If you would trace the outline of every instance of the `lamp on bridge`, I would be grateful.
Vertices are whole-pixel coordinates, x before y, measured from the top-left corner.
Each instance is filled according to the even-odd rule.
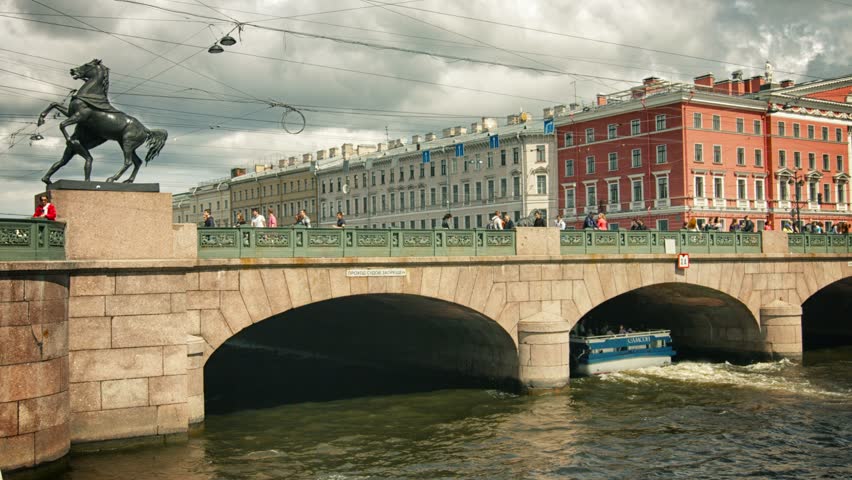
[[[804,177],[801,173],[800,169],[796,168],[793,172],[793,176],[788,181],[788,185],[794,186],[795,202],[795,207],[790,214],[795,217],[795,231],[802,232],[802,226],[800,213],[801,197],[801,190],[804,184]]]

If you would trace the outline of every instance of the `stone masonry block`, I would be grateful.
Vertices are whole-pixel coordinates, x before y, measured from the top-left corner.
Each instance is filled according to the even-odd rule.
[[[218,271],[205,271],[199,272],[199,290],[239,290],[239,275],[238,270],[220,270]]]
[[[101,382],[102,408],[104,410],[145,406],[149,405],[149,382],[147,378],[137,378],[133,379],[128,379],[107,381]]]
[[[204,392],[204,368],[196,368],[188,371],[187,374],[187,395],[190,396],[202,395]]]
[[[10,279],[0,279],[0,302],[15,302],[24,300],[24,284],[25,280],[19,279]]]
[[[37,361],[41,359],[41,351],[38,344],[38,339],[33,329],[39,330],[39,326],[17,326],[15,327],[0,327],[0,365],[20,364],[24,363]]]
[[[45,300],[64,299],[68,298],[68,287],[69,280],[67,275],[38,275],[39,278],[25,280],[25,293],[24,298],[27,300]]]
[[[164,346],[164,375],[175,375],[185,373],[188,365],[187,348],[185,344],[181,345]]]
[[[54,359],[48,361],[0,366],[0,403],[50,395],[61,392],[61,365],[62,359]]]
[[[158,405],[180,403],[185,403],[187,399],[187,374],[178,375],[155,377],[149,379],[150,390],[149,391],[149,401],[151,405]]]
[[[70,286],[70,296],[113,295],[115,292],[115,275],[98,275],[76,274],[71,277]]]
[[[93,382],[71,383],[69,386],[69,391],[71,410],[72,413],[80,412],[101,410],[101,382]]]
[[[218,308],[219,306],[220,291],[191,291],[186,293],[186,308],[189,310],[196,310]]]
[[[42,344],[42,360],[63,357],[68,355],[68,341],[69,337],[68,322],[59,322],[61,323],[43,324],[38,327],[38,336]]]
[[[128,348],[105,350],[87,350],[70,353],[70,377],[72,382],[78,382],[161,376],[163,371],[163,347],[144,347],[142,348]]]
[[[76,413],[71,417],[71,441],[76,442],[95,441],[157,435],[157,406],[152,406]]]
[[[34,462],[34,434],[25,434],[6,438],[0,437],[0,469],[5,470],[9,470],[33,466]]]
[[[125,295],[117,295],[106,297],[106,304],[105,311],[107,316],[122,315],[145,315],[171,313],[171,296],[167,293],[159,293],[157,294]]]
[[[54,299],[52,300],[42,300],[29,302],[29,319],[31,324],[57,323],[64,322],[67,318],[68,299]]]
[[[126,274],[118,274],[115,278],[115,294],[140,294],[163,293],[177,293],[186,291],[186,279],[184,273],[147,274],[130,273]]]
[[[240,292],[251,322],[257,322],[267,318],[272,315],[270,304],[265,287],[258,270],[245,270],[240,272]],[[228,305],[223,304],[221,308],[227,308]],[[228,292],[223,292],[222,296],[225,297]]]
[[[192,291],[199,290],[199,272],[186,272],[185,275],[185,287],[186,291]]]
[[[306,271],[302,268],[289,268],[284,270],[284,275],[289,295],[293,308],[311,303],[311,295]]]
[[[110,317],[77,317],[69,319],[69,349],[73,351],[79,350],[98,349],[108,349],[111,345],[111,321]]]
[[[78,317],[102,317],[105,313],[105,296],[87,296],[85,297],[73,297],[69,298],[68,313],[69,318]]]
[[[309,286],[312,302],[319,302],[331,298],[331,289],[330,280],[327,269],[312,268],[307,270],[308,286]]]
[[[0,303],[0,327],[7,326],[12,326],[29,325],[30,323],[28,312],[29,307],[28,302],[20,301],[18,302],[6,302]]]
[[[252,324],[252,319],[246,307],[245,302],[240,292],[225,291],[221,292],[220,309],[222,315],[228,324],[231,331],[236,333]]]
[[[18,402],[9,402],[0,404],[0,437],[6,437],[13,436],[18,434]]]
[[[171,313],[182,313],[187,310],[186,297],[186,293],[171,293]]]
[[[53,395],[23,400],[19,404],[19,433],[29,433],[46,428],[67,423],[69,414],[69,401],[68,392],[64,391]]]
[[[35,463],[38,464],[58,459],[67,454],[70,448],[70,419],[68,422],[35,432]]]
[[[159,405],[157,412],[157,434],[164,435],[185,432],[188,430],[189,420],[188,409],[186,403],[179,404]]]
[[[200,317],[201,331],[201,335],[211,347],[216,348],[227,340],[233,335],[230,328],[219,310],[201,310]]]
[[[507,302],[522,302],[530,300],[529,286],[529,282],[509,282],[507,285]]]
[[[112,319],[112,348],[139,347],[183,344],[187,333],[186,316],[182,313],[168,313],[170,314],[152,315],[117,316]]]

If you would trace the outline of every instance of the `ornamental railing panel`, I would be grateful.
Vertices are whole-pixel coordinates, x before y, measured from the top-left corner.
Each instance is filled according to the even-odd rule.
[[[0,261],[22,261],[65,260],[65,223],[46,220],[25,219],[0,219]]]

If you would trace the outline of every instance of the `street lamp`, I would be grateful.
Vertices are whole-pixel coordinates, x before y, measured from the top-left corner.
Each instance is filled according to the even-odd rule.
[[[788,179],[788,185],[792,185],[795,190],[795,207],[792,211],[790,216],[795,215],[795,231],[802,232],[802,226],[800,213],[801,197],[801,190],[804,184],[804,176],[800,174],[800,169],[796,168],[793,173],[793,177]]]

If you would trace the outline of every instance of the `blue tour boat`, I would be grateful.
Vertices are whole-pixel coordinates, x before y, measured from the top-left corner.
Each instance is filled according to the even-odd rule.
[[[580,375],[593,375],[646,367],[667,365],[671,363],[671,358],[676,352],[672,349],[671,342],[670,330],[654,330],[648,331],[590,336],[570,336],[571,365],[573,370]]]

